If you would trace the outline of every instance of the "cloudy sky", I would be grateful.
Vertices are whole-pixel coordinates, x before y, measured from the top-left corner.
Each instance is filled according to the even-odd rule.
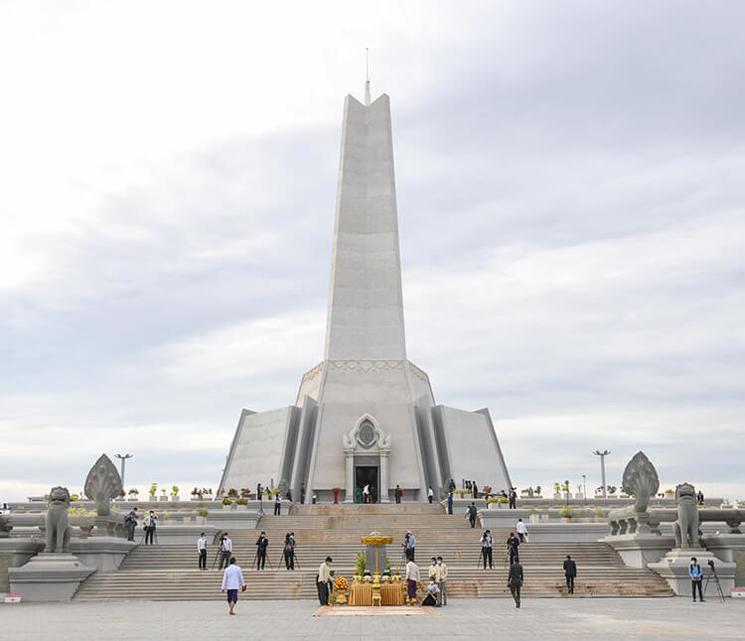
[[[745,6],[735,2],[412,2],[371,3],[0,2],[0,499],[18,499],[62,483],[78,490],[97,455],[131,452],[126,485],[151,483],[216,486],[241,408],[270,409],[293,402],[301,374],[321,360],[343,97],[362,94],[365,46],[370,48],[373,94],[387,92],[392,102],[409,359],[429,372],[438,402],[467,409],[490,408],[513,479],[520,487],[588,476],[588,487],[600,484],[596,448],[610,448],[609,480],[617,484],[625,462],[640,448],[657,464],[664,487],[689,479],[711,494],[745,498],[745,38]]]

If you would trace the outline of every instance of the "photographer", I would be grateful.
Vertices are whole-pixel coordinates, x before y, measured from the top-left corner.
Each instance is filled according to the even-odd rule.
[[[295,570],[295,540],[294,533],[288,532],[285,537],[284,546],[284,559],[287,570]]]
[[[268,538],[266,537],[266,533],[262,531],[256,543],[257,549],[256,558],[257,566],[257,570],[263,570],[265,566],[266,560],[267,550],[269,542]]]
[[[136,528],[138,519],[137,507],[133,507],[130,511],[125,517],[124,521],[126,526],[127,532],[127,541],[134,541],[135,533]]]
[[[149,543],[151,546],[153,543],[157,525],[157,517],[152,509],[150,510],[148,516],[144,520],[145,540],[144,542],[146,546]]]
[[[407,531],[402,544],[404,548],[405,558],[409,561],[414,561],[415,557],[416,539],[414,535],[411,531]]]
[[[487,560],[490,569],[493,569],[493,539],[490,530],[486,529],[483,533],[480,539],[484,570],[487,566]]]
[[[219,565],[219,569],[227,568],[229,564],[232,553],[232,541],[229,537],[227,531],[221,535],[219,543],[219,552],[220,558]]]

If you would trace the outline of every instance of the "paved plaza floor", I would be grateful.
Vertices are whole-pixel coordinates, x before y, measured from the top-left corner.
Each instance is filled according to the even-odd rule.
[[[724,604],[714,601],[696,605],[683,598],[643,599],[527,599],[519,611],[508,599],[454,600],[448,607],[435,610],[430,616],[399,616],[388,614],[380,616],[314,616],[318,605],[309,601],[239,601],[237,616],[227,616],[225,604],[217,602],[117,602],[93,603],[0,605],[0,641],[134,641],[142,639],[201,641],[312,639],[356,641],[363,640],[459,639],[485,641],[493,639],[547,641],[673,639],[677,641],[742,640],[745,636],[745,601],[729,600]]]

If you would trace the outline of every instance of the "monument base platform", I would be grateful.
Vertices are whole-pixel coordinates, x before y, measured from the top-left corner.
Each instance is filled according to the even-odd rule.
[[[648,567],[666,580],[676,595],[691,597],[692,587],[688,572],[691,557],[696,557],[697,561],[704,570],[704,576],[702,588],[704,596],[716,598],[717,594],[716,582],[714,573],[709,565],[709,561],[713,561],[715,570],[719,580],[724,596],[730,596],[731,591],[734,586],[735,564],[721,561],[711,552],[702,548],[676,549],[669,551],[658,563],[649,563]]]
[[[24,601],[37,602],[70,601],[81,583],[96,569],[85,565],[73,554],[40,553],[22,567],[9,569],[11,591],[21,594]]]
[[[619,554],[627,566],[638,568],[645,568],[650,564],[659,563],[663,558],[676,544],[673,536],[662,536],[650,533],[633,534],[610,536],[605,537],[599,540],[610,545]]]

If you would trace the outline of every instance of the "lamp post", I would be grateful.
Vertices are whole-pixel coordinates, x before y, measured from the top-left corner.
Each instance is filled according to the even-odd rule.
[[[583,494],[584,502],[585,506],[587,504],[586,487],[586,474],[583,473],[581,476],[582,476],[583,482]]]
[[[120,475],[122,484],[122,488],[124,488],[125,476],[125,465],[127,459],[133,458],[132,454],[128,453],[124,455],[119,454],[115,454],[116,458],[120,459]]]
[[[609,455],[611,451],[605,450],[602,451],[596,450],[593,453],[596,455],[600,456],[601,466],[601,472],[602,486],[603,498],[606,499],[607,497],[606,474],[605,467],[605,456]]]

